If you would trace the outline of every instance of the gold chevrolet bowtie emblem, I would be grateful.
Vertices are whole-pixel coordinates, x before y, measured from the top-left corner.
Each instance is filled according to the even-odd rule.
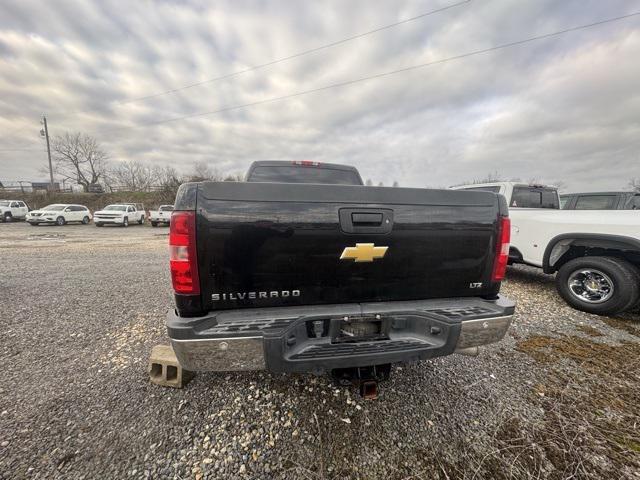
[[[352,259],[356,262],[371,262],[375,259],[382,258],[384,257],[388,248],[387,246],[380,246],[376,247],[374,243],[357,243],[355,247],[346,247],[343,251],[340,257],[341,260]]]

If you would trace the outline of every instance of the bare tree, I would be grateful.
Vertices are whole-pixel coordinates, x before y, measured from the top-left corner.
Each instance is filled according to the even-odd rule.
[[[187,181],[195,182],[204,181],[217,181],[222,180],[222,176],[219,173],[215,168],[211,168],[207,162],[203,161],[198,162],[194,163],[192,171],[187,177]]]
[[[498,182],[499,181],[504,181],[504,178],[496,171],[489,173],[483,177],[465,181],[461,183],[453,185],[451,186],[458,186],[478,184]]]
[[[172,166],[167,166],[158,170],[158,183],[163,189],[168,190],[176,190],[185,181],[177,172]]]
[[[244,176],[239,174],[227,174],[229,175],[225,176],[224,181],[241,182],[244,180]]]
[[[548,185],[554,186],[556,187],[558,191],[562,191],[566,189],[567,187],[567,183],[562,180],[553,180],[549,182]]]
[[[629,182],[627,186],[633,190],[631,191],[640,192],[640,177],[638,178],[632,178]]]
[[[61,136],[57,136],[52,139],[51,149],[53,154],[54,172],[65,180],[75,181],[83,187],[84,191],[88,191],[88,186],[99,182],[106,175],[108,168],[108,155],[93,137],[80,133],[66,133]]]
[[[130,191],[148,191],[154,186],[159,184],[159,181],[162,174],[162,168],[155,166],[151,166],[137,159],[117,162],[115,166],[111,171],[112,180],[115,185],[123,187]]]
[[[558,190],[562,190],[566,188],[566,182],[559,180],[548,180],[548,181],[543,178],[539,177],[532,177],[527,180],[528,185],[547,185],[556,187]],[[514,180],[517,181],[519,180]]]
[[[503,177],[496,171],[489,173],[483,177],[481,178],[475,179],[471,182],[470,183],[478,184],[485,183],[491,183],[501,181],[503,181]]]
[[[529,185],[533,185],[542,184],[543,182],[542,178],[538,176],[534,176],[529,178],[528,178],[527,182]]]

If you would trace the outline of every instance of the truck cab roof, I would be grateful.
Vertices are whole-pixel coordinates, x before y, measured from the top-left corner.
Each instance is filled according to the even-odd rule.
[[[558,188],[552,185],[530,183],[526,182],[514,181],[495,181],[497,182],[476,183],[472,184],[458,185],[450,187],[452,189],[472,189],[477,187],[508,186],[513,187],[517,186],[522,187],[547,188],[548,189],[556,189]]]
[[[450,189],[458,190],[489,191],[495,193],[504,195],[507,200],[509,208],[535,208],[556,209],[560,209],[560,202],[558,192],[556,186],[509,181],[502,182],[492,182],[455,186]]]
[[[567,193],[561,194],[562,197],[566,196],[579,195],[613,195],[628,196],[632,196],[638,194],[638,192],[628,191],[598,191],[596,192],[583,192]]]

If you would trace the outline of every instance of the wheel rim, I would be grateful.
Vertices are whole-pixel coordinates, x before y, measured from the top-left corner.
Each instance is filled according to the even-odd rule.
[[[60,218],[58,218],[57,223],[58,225],[62,226],[64,222],[64,218],[63,220],[60,216]]]
[[[589,268],[587,269],[580,269],[573,272],[567,280],[567,284],[571,293],[579,299],[585,302],[594,304],[604,302],[610,299],[614,292],[614,284],[610,277],[601,271]]]

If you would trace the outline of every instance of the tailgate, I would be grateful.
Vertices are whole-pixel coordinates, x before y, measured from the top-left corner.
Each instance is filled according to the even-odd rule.
[[[497,195],[485,192],[344,186],[240,183],[201,183],[197,199],[197,246],[203,306],[208,309],[430,299],[485,295],[498,292],[490,280],[495,252],[495,239],[500,208]]]

